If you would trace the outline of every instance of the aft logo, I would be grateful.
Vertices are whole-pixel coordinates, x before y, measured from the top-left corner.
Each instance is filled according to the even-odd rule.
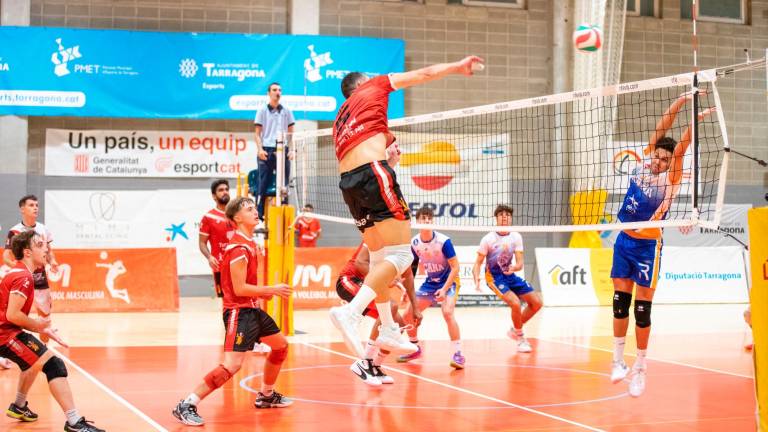
[[[322,80],[321,68],[328,65],[333,64],[333,60],[331,58],[331,51],[319,54],[319,55],[315,52],[314,45],[308,45],[308,49],[310,52],[310,57],[304,60],[304,65],[305,73],[308,80],[313,83]]]
[[[567,270],[559,265],[555,265],[548,273],[551,278],[552,284],[556,286],[561,285],[587,285],[586,276],[586,269],[582,268],[578,265],[574,265],[571,270]]]
[[[67,66],[68,62],[78,59],[82,57],[81,53],[79,52],[80,46],[78,45],[66,49],[61,42],[62,38],[57,38],[56,42],[58,45],[58,51],[53,53],[51,57],[51,62],[55,65],[54,72],[56,76],[61,77],[69,74],[70,72]]]

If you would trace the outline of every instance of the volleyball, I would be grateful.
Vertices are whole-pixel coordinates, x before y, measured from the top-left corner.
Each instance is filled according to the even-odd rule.
[[[594,52],[601,48],[602,44],[602,35],[601,30],[597,26],[585,24],[581,24],[576,30],[573,35],[574,46],[581,51]]]

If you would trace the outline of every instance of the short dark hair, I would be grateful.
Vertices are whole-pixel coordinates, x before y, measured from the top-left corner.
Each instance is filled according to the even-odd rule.
[[[280,86],[281,88],[281,84],[278,82],[273,82],[269,84],[268,88],[268,92],[271,91],[271,87],[274,85]]]
[[[418,220],[420,217],[425,216],[430,218],[434,218],[434,210],[430,207],[420,207],[416,212],[414,217]]]
[[[31,249],[32,243],[32,239],[36,234],[33,230],[29,230],[15,235],[11,240],[11,249],[14,256],[16,260],[20,260],[24,258],[24,249]]]
[[[225,209],[225,213],[228,219],[234,222],[234,216],[240,211],[244,204],[249,203],[255,203],[252,199],[244,196],[240,196],[230,200]]]
[[[307,208],[313,210],[314,210],[314,208],[312,204],[307,203],[302,207]]]
[[[18,204],[20,208],[24,206],[28,200],[35,201],[39,201],[37,197],[33,194],[29,194],[24,196],[20,199]]]
[[[224,179],[220,179],[213,181],[211,184],[211,193],[215,195],[216,191],[220,185],[227,185],[228,189],[229,188],[229,184],[228,180]]]
[[[360,72],[351,72],[345,76],[342,80],[341,85],[341,89],[342,93],[347,100],[349,97],[359,85],[359,82],[366,76]]]
[[[507,212],[511,215],[513,215],[513,209],[511,206],[504,204],[499,204],[495,209],[493,214],[495,218],[496,217],[501,213],[503,212]]]
[[[677,144],[675,140],[670,137],[664,136],[657,141],[654,147],[663,149],[669,151],[670,153],[674,153],[674,150]]]

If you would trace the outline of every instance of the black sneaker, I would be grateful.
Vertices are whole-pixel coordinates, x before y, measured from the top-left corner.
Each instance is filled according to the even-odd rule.
[[[256,408],[281,408],[290,406],[294,401],[286,397],[274,390],[270,396],[265,396],[263,393],[259,392],[256,400],[254,404]]]
[[[186,425],[195,426],[202,426],[204,422],[203,418],[198,414],[196,406],[188,403],[185,403],[182,399],[173,410],[172,413],[175,418],[181,422]]]
[[[85,417],[81,417],[75,425],[71,425],[67,422],[65,422],[64,431],[67,432],[105,432],[105,430],[93,426],[92,421],[85,420]]]
[[[33,422],[38,420],[38,415],[29,409],[27,401],[23,407],[20,407],[14,403],[11,403],[9,407],[6,411],[6,416],[25,422]]]
[[[383,372],[383,371],[380,366],[374,365],[376,364],[371,363],[371,368],[374,372],[374,376],[379,379],[379,381],[383,384],[392,384],[394,383],[394,379],[390,376]]]

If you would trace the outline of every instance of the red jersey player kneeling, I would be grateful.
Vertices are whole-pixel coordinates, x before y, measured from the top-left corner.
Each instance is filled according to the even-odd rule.
[[[237,229],[225,250],[220,266],[223,297],[223,319],[226,333],[225,338],[223,362],[207,374],[204,379],[187,398],[179,402],[172,412],[179,421],[187,425],[202,426],[205,420],[196,412],[199,402],[228,381],[238,372],[246,356],[258,343],[263,342],[272,348],[265,362],[262,387],[255,402],[256,408],[288,407],[294,402],[273,389],[283,362],[288,355],[288,342],[272,318],[258,307],[258,298],[270,298],[275,295],[286,298],[291,295],[291,288],[284,284],[269,286],[259,285],[257,279],[258,272],[257,247],[251,235],[259,221],[254,201],[241,196],[230,201],[226,208],[226,217],[236,224]]]
[[[64,432],[104,432],[79,415],[75,406],[67,378],[68,374],[64,361],[49,351],[46,345],[26,330],[47,336],[66,348],[66,345],[50,326],[50,319],[46,317],[34,319],[29,316],[34,299],[34,281],[32,271],[44,266],[47,260],[48,243],[33,231],[26,231],[12,237],[9,243],[16,263],[0,283],[0,355],[14,362],[20,367],[21,371],[16,399],[5,412],[7,416],[25,422],[34,422],[39,418],[29,407],[26,397],[40,370],[46,375],[51,393],[64,412],[67,418],[64,427]]]

